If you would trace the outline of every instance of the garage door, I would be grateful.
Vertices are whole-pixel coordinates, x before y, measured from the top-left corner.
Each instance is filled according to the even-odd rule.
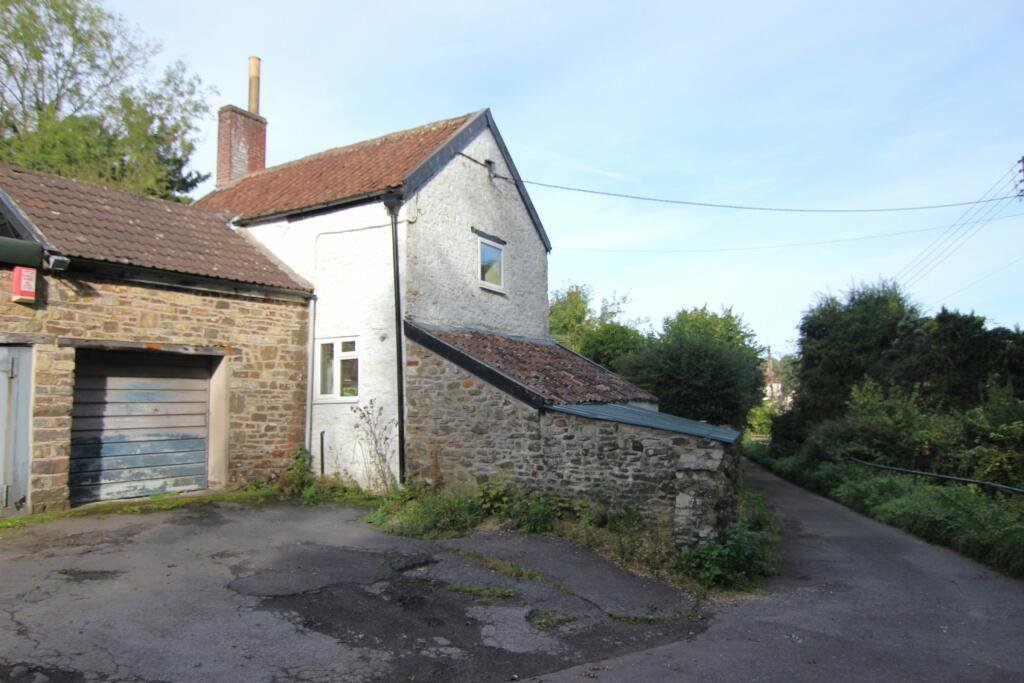
[[[96,501],[146,496],[154,493],[202,489],[207,486],[208,428],[210,361],[207,357],[159,353],[78,350],[76,360],[69,482],[71,505]]]

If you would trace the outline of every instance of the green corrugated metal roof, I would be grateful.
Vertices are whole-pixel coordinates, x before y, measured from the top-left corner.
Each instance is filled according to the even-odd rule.
[[[740,433],[729,428],[696,421],[638,407],[620,404],[569,404],[567,405],[549,405],[544,409],[584,417],[664,430],[718,441],[730,444],[739,439]]]

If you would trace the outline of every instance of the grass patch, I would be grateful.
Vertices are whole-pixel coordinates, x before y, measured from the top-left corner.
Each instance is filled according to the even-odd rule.
[[[430,539],[449,538],[466,534],[484,520],[484,513],[475,497],[469,494],[455,491],[446,491],[441,493],[426,495],[420,498],[407,499],[402,497],[385,500],[379,508],[365,517],[367,522],[399,535]]]
[[[237,490],[213,493],[205,492],[193,495],[170,492],[155,493],[147,498],[97,503],[68,510],[16,517],[0,518],[0,530],[12,529],[61,519],[116,514],[135,514],[179,509],[193,506],[220,503],[240,503],[252,505],[261,505],[268,501],[297,500],[309,506],[330,503],[376,507],[381,504],[381,497],[344,483],[338,478],[317,477],[309,470],[309,453],[300,447],[295,453],[292,463],[277,483],[254,480]]]
[[[0,518],[0,530],[13,529],[63,519],[118,514],[133,514],[171,510],[194,506],[228,502],[261,505],[269,500],[276,500],[280,498],[278,489],[272,486],[256,485],[234,491],[196,495],[166,494],[155,494],[147,499],[98,503],[73,509],[19,517]]]
[[[551,631],[576,620],[577,618],[566,612],[562,611],[556,611],[545,608],[538,608],[531,611],[527,618],[528,622],[536,629],[542,631]]]
[[[517,580],[539,581],[544,578],[540,572],[500,559],[491,557],[475,551],[460,549],[453,549],[454,554],[473,560],[490,570]]]
[[[461,583],[459,584],[451,584],[446,587],[450,591],[466,594],[471,596],[478,602],[485,605],[489,605],[499,601],[506,601],[520,599],[521,595],[517,591],[510,589],[491,586],[482,586]]]

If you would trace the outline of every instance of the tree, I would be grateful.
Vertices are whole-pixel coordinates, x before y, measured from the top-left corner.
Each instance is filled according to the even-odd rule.
[[[897,284],[884,281],[874,285],[862,285],[852,288],[843,301],[834,296],[824,296],[804,314],[799,327],[799,364],[796,374],[799,387],[794,406],[802,420],[814,422],[840,415],[845,409],[852,387],[865,378],[878,376],[885,356],[899,335],[901,328],[921,317],[920,313]]]
[[[156,82],[146,79],[150,60],[159,48],[132,33],[119,16],[109,13],[91,0],[0,0],[0,161],[160,197],[180,199],[209,176],[188,169],[198,133],[197,120],[210,111],[200,78],[188,74],[181,61],[170,66]]]
[[[943,308],[935,316],[909,319],[900,325],[899,333],[873,379],[882,383],[892,382],[907,390],[916,390],[925,407],[953,407],[966,408],[982,402],[987,381],[996,373],[1002,345],[997,332],[986,330],[984,317],[947,310]]]
[[[556,340],[574,350],[579,351],[584,334],[595,325],[590,307],[591,299],[591,291],[589,287],[578,285],[569,285],[563,289],[554,292],[549,307],[549,332]]]
[[[630,326],[619,322],[610,321],[598,323],[595,327],[584,332],[578,352],[599,364],[614,371],[618,371],[620,362],[625,357],[641,350],[647,341],[647,337],[638,330]]]
[[[592,307],[592,291],[588,285],[571,284],[552,293],[549,308],[549,331],[559,342],[580,353],[585,337],[603,325],[616,322],[622,312],[622,308],[628,300],[626,296],[613,295],[611,299],[602,299],[599,310],[595,313]]]
[[[664,412],[688,418],[737,425],[744,424],[750,409],[761,402],[763,393],[762,350],[755,342],[753,333],[730,308],[716,314],[703,307],[682,311],[664,321],[661,334],[647,343],[638,351],[622,359],[619,365],[624,376],[655,394]]]

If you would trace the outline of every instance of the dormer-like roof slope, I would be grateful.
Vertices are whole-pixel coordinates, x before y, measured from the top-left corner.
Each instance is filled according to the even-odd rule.
[[[488,109],[435,122],[349,145],[335,148],[249,174],[233,184],[215,191],[198,200],[197,205],[206,208],[231,212],[241,224],[284,217],[353,203],[394,191],[406,198],[410,197],[483,130],[489,127],[498,143],[520,195],[546,249],[551,250],[550,242]]]
[[[279,267],[256,246],[235,232],[229,225],[230,215],[175,202],[157,199],[53,175],[0,164],[0,208],[8,221],[21,227],[25,237],[42,243],[45,248],[68,257],[190,275],[300,292],[309,292],[309,286],[293,278]]]

